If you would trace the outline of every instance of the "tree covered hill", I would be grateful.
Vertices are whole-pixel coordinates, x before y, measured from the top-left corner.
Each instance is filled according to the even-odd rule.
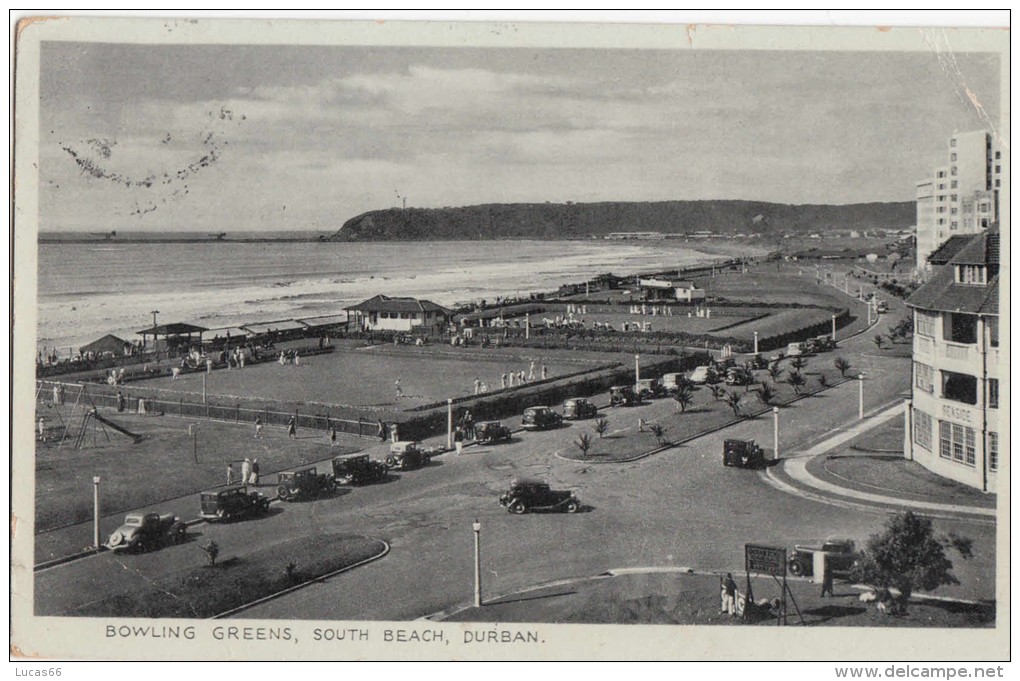
[[[330,239],[344,241],[409,240],[474,240],[520,238],[555,239],[603,236],[612,232],[649,231],[677,234],[709,231],[717,234],[758,233],[769,234],[828,232],[835,230],[905,229],[915,223],[915,202],[868,203],[841,205],[796,205],[736,200],[704,200],[700,201],[498,204],[445,208],[392,208],[366,212],[348,220]]]

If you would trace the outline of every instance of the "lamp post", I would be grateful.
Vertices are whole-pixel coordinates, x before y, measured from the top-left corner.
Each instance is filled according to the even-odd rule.
[[[447,416],[448,433],[447,431],[447,450],[453,449],[453,399],[448,397],[447,402],[448,411]]]
[[[836,341],[836,316],[834,313],[831,317],[832,331],[831,336],[832,334],[832,340],[834,344]]]
[[[753,332],[754,342],[754,354],[757,355],[759,354],[759,346],[758,342],[759,332],[755,331]]]
[[[101,480],[100,476],[93,476],[94,492],[94,545],[97,550],[100,546],[100,508],[99,487]]]
[[[474,553],[475,561],[474,565],[475,579],[475,586],[474,601],[475,607],[481,607],[482,603],[481,594],[481,579],[480,556],[480,534],[481,524],[476,518],[473,523],[474,541]]]
[[[159,310],[154,310],[150,312],[153,316],[153,349],[155,349],[157,337],[156,335],[157,317],[158,313],[159,315]]]
[[[779,451],[779,406],[773,406],[773,438],[774,458],[777,462],[780,456]]]
[[[634,357],[635,359],[635,387],[637,387],[640,381],[640,355],[636,353]]]
[[[530,339],[530,313],[526,313],[525,337],[526,339]]]
[[[864,419],[864,386],[863,388],[864,374],[862,373],[858,375],[859,397],[859,409],[858,411],[859,415],[859,419]]]

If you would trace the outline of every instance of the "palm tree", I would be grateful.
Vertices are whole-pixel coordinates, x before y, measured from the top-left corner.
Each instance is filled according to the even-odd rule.
[[[828,385],[828,380],[826,374],[819,374],[817,378],[819,384],[822,389],[826,388]]]
[[[779,377],[782,375],[783,371],[779,366],[778,362],[769,365],[766,370],[768,374],[774,383],[779,381]]]
[[[768,382],[762,381],[756,389],[757,396],[765,406],[769,406],[776,396],[776,390],[774,386]]]
[[[733,411],[735,416],[739,416],[739,411],[742,395],[735,391],[724,391],[724,400]]]
[[[882,349],[884,337],[880,334],[876,334],[873,338],[873,340],[878,349]]]
[[[799,372],[801,370],[807,365],[808,361],[807,359],[801,356],[795,356],[790,363],[794,370]]]
[[[592,438],[586,433],[582,433],[573,443],[581,450],[583,458],[587,458],[588,452],[593,444]]]
[[[723,397],[724,391],[722,387],[716,384],[711,384],[709,387],[715,401],[719,401]]]
[[[600,416],[596,418],[592,427],[594,431],[598,434],[600,439],[602,439],[604,435],[608,430],[609,424],[609,419],[604,416]]]
[[[802,374],[798,372],[792,372],[787,379],[787,383],[793,388],[796,395],[800,395],[801,390],[805,383],[805,380]]]
[[[682,413],[686,411],[686,408],[692,405],[694,401],[694,394],[692,386],[688,383],[679,383],[673,398],[679,407]]]
[[[835,368],[841,373],[841,377],[845,378],[847,372],[852,366],[850,362],[844,357],[840,356],[835,359],[833,363]]]
[[[649,430],[655,437],[658,444],[661,445],[665,443],[665,437],[666,429],[660,424],[656,424],[649,425]]]

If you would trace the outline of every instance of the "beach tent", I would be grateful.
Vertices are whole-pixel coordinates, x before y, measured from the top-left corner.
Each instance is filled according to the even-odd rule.
[[[107,354],[116,355],[123,355],[127,354],[131,351],[132,343],[111,334],[108,334],[96,340],[83,346],[79,349],[82,354],[94,353],[97,356],[102,356]]]

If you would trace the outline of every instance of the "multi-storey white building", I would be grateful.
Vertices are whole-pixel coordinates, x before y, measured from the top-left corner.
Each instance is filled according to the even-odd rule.
[[[932,177],[916,183],[917,193],[917,248],[916,269],[918,274],[923,276],[931,273],[928,258],[948,238],[957,234],[973,234],[984,230],[998,219],[998,199],[1001,182],[1002,154],[992,135],[983,130],[955,134],[948,140],[947,155],[948,164],[934,168]]]
[[[914,315],[913,371],[912,398],[907,407],[907,424],[904,435],[904,455],[938,474],[988,492],[995,492],[997,476],[1002,464],[1000,448],[999,389],[1000,369],[1007,376],[1008,354],[1000,361],[999,334],[999,231],[994,230],[973,235],[953,235],[930,257],[931,277],[906,301]]]

